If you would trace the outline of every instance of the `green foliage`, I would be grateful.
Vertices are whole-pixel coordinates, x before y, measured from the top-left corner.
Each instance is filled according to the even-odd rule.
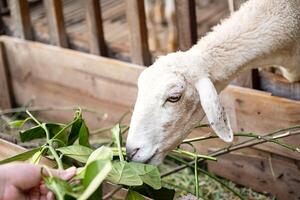
[[[57,149],[56,150],[60,152],[63,155],[71,158],[83,163],[86,163],[90,155],[93,151],[93,150],[87,147],[80,145],[75,144],[73,145],[68,146],[64,147],[61,147]]]

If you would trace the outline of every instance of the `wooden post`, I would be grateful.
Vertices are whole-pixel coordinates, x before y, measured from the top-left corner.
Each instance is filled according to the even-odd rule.
[[[68,47],[68,43],[63,14],[63,8],[61,0],[44,0],[44,3],[47,14],[49,29],[50,39],[50,43],[61,47]]]
[[[88,28],[88,33],[90,53],[103,56],[107,56],[107,50],[105,41],[104,37],[102,16],[101,15],[101,7],[99,3],[99,0],[85,0],[82,2],[86,7],[86,20]]]
[[[15,28],[15,35],[23,39],[29,40],[33,40],[33,33],[31,24],[30,13],[29,9],[28,0],[12,0],[14,1],[10,1],[10,5],[11,15],[13,19]]]
[[[127,11],[126,13],[130,31],[131,43],[131,54],[132,62],[136,63],[137,64],[148,66],[151,64],[151,55],[149,51],[148,42],[148,38],[146,22],[145,16],[144,1],[142,0],[126,0]]]
[[[0,108],[3,109],[7,109],[12,108],[12,90],[9,73],[8,72],[8,67],[6,61],[5,53],[3,44],[1,41],[0,46]]]
[[[193,45],[197,42],[197,30],[196,17],[195,0],[176,0],[175,3],[176,10],[177,26],[179,43],[179,47],[182,51],[187,50]]]

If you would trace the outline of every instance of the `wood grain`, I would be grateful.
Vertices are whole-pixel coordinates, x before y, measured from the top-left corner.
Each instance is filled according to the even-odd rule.
[[[27,0],[13,0],[15,1],[10,1],[10,7],[11,15],[13,18],[15,30],[14,31],[14,35],[23,39],[32,40],[33,40],[34,36],[33,35],[32,27],[31,23],[30,14],[28,2]]]
[[[88,31],[88,35],[89,43],[90,53],[103,56],[107,56],[108,55],[105,41],[104,37],[103,26],[102,16],[101,7],[99,1],[100,0],[84,0],[82,3],[84,4],[86,13],[86,20]]]
[[[8,71],[9,70],[6,62],[5,51],[3,45],[4,44],[0,42],[0,107],[1,109],[5,109],[12,108],[13,103],[12,100],[12,91],[11,84],[10,75]]]
[[[68,41],[65,26],[63,13],[63,9],[61,0],[43,0],[44,4],[47,14],[50,38],[50,43],[57,46],[64,47],[68,47]]]
[[[107,117],[98,116],[88,113],[84,113],[84,117],[91,129],[102,127],[115,123],[123,113],[129,110],[134,103],[137,93],[137,88],[136,84],[139,74],[143,71],[143,67],[111,59],[46,45],[38,43],[25,41],[4,36],[0,39],[4,44],[13,87],[14,97],[18,105],[22,105],[32,99],[34,106],[78,106],[87,107],[108,113]],[[228,112],[232,126],[235,131],[252,131],[260,134],[277,129],[300,124],[300,102],[273,96],[269,93],[235,86],[229,86],[222,93],[222,100]],[[215,168],[215,173],[225,176],[233,180],[237,180],[233,175],[237,170],[231,167],[231,161],[238,159],[250,162],[240,169],[239,174],[245,173],[245,179],[240,183],[248,186],[259,186],[258,190],[260,191],[272,184],[276,190],[271,192],[278,195],[291,195],[289,191],[294,192],[294,198],[298,194],[293,188],[299,184],[296,180],[292,182],[291,177],[299,177],[299,170],[288,166],[290,162],[300,163],[299,155],[285,150],[277,146],[266,144],[258,146],[250,152],[240,152],[241,158],[237,157],[230,158],[224,157],[224,163],[227,159],[229,164],[222,164]],[[264,174],[258,171],[260,179],[252,178],[251,183],[247,182],[250,170],[252,174],[256,173],[252,164],[263,162],[268,158],[264,151],[272,153],[272,157],[288,161],[279,161],[273,164],[275,173],[279,172],[287,166],[287,172],[291,175],[285,174],[281,181],[268,182],[265,186],[259,181],[271,179],[269,173]],[[73,111],[48,111],[39,115],[44,118],[62,122],[70,121],[73,117]],[[195,144],[200,153],[217,149],[226,145],[218,139]],[[283,140],[286,142],[299,147],[300,137],[296,136]],[[203,133],[196,131],[190,136],[198,136]],[[252,160],[247,157],[260,156],[260,158]],[[217,171],[224,165],[225,171]],[[242,140],[236,138],[235,143]],[[97,138],[97,134],[91,137]],[[287,190],[288,186],[292,190]]]
[[[279,159],[269,154],[262,156],[258,156],[231,154],[230,154],[219,157],[218,162],[209,162],[208,169],[218,175],[229,179],[236,183],[250,187],[257,191],[265,193],[270,193],[276,196],[276,199],[281,200],[297,200],[300,196],[300,171],[297,165],[292,161]]]
[[[145,15],[144,5],[144,1],[138,0],[126,0],[126,14],[130,32],[131,48],[131,56],[132,62],[138,64],[148,66],[151,64],[151,55],[149,51],[148,42],[148,36]]]
[[[179,42],[179,48],[184,51],[189,49],[191,46],[197,42],[197,33],[196,12],[196,7],[195,0],[186,0],[184,1],[180,0],[176,0],[176,17]]]

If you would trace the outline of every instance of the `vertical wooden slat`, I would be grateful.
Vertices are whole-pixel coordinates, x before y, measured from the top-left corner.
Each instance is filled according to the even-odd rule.
[[[146,22],[145,16],[144,1],[142,0],[126,0],[126,5],[127,9],[126,16],[127,14],[127,19],[129,26],[131,42],[131,54],[132,62],[136,63],[137,64],[148,66],[151,64],[151,55],[149,51],[148,42],[148,38]]]
[[[8,72],[8,67],[6,62],[5,53],[3,45],[3,43],[0,43],[0,108],[3,109],[7,109],[12,108],[12,91],[9,73]]]
[[[29,9],[28,0],[12,0],[14,1],[10,1],[10,6],[11,14],[13,18],[15,30],[15,35],[18,37],[23,38],[21,39],[33,40],[33,33],[31,24],[30,13]]]
[[[103,27],[103,23],[101,13],[101,7],[99,3],[99,0],[83,0],[83,4],[85,4],[86,10],[86,20],[88,28],[88,34],[90,53],[103,56],[107,56],[107,50],[105,41],[104,36]]]
[[[63,47],[68,47],[68,43],[63,14],[63,8],[62,1],[60,0],[44,0],[44,3],[47,14],[49,29],[50,38],[50,42],[51,44]]]
[[[184,51],[185,50],[189,49],[191,46],[197,42],[197,34],[196,13],[196,9],[195,0],[176,0],[175,3],[176,3],[175,7],[176,7],[177,26],[179,43],[179,48]]]

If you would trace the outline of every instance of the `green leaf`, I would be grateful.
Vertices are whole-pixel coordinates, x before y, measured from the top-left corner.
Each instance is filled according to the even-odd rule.
[[[79,133],[79,144],[87,147],[90,147],[89,140],[89,131],[84,120],[82,120],[82,121]]]
[[[139,163],[130,162],[129,165],[130,165],[132,169],[134,169],[141,178],[143,182],[147,184],[153,188],[157,190],[161,188],[161,179],[159,171],[157,167],[152,165]]]
[[[5,159],[0,161],[0,165],[3,164],[4,164],[16,161],[23,161],[27,160],[33,156],[34,154],[40,150],[40,148],[36,148],[31,150],[30,150],[20,154],[18,154],[9,158]]]
[[[87,147],[80,145],[70,145],[72,146],[62,147],[55,149],[60,152],[65,156],[69,157],[83,163],[86,163],[89,157],[93,151],[93,150]]]
[[[75,120],[75,121],[72,126],[70,134],[68,140],[68,145],[71,145],[72,144],[78,139],[81,126],[82,122],[81,115],[79,119],[77,115],[74,120]]]
[[[94,161],[87,166],[85,174],[83,181],[83,184],[85,187],[86,188],[82,194],[78,199],[79,200],[84,200],[89,198],[97,189],[110,172],[112,168],[111,161],[107,160],[96,160],[98,161]]]
[[[135,186],[142,185],[143,183],[143,182],[139,175],[137,174],[136,170],[134,170],[128,162],[122,161],[124,162],[115,162],[113,163],[113,167],[107,178],[107,180],[115,184],[120,184],[130,186]]]
[[[15,128],[21,128],[27,121],[31,120],[31,117],[29,117],[23,120],[18,120],[12,121],[9,123],[10,127]]]
[[[33,164],[39,164],[40,161],[42,157],[42,151],[37,151],[32,157],[30,162]]]
[[[157,190],[156,190],[151,187],[147,185],[143,185],[143,186],[134,187],[133,189],[139,193],[152,199],[159,200],[174,200],[175,190],[162,187],[161,189]]]
[[[120,124],[118,124],[111,129],[112,135],[112,136],[114,143],[116,143],[118,148],[119,158],[121,162],[124,161],[124,157],[122,153],[122,146],[121,148],[122,140],[121,133]]]
[[[81,191],[77,191],[78,193],[75,193],[72,188],[72,186],[66,181],[53,176],[48,176],[50,177],[43,177],[45,184],[49,190],[51,190],[55,195],[57,200],[64,200],[66,196],[67,195],[71,196],[75,198],[78,197],[78,194]]]
[[[130,189],[127,194],[126,199],[127,200],[145,200],[145,199],[142,195],[137,192]]]
[[[113,158],[113,154],[112,150],[108,147],[104,146],[102,146],[100,147],[91,153],[91,154],[88,159],[87,164],[91,163],[92,161],[99,160],[112,160]]]
[[[46,135],[44,129],[40,126],[35,126],[31,128],[24,131],[20,131],[20,138],[22,142],[25,142],[30,141],[34,139],[42,138],[46,137]],[[57,132],[61,130],[61,124],[49,123],[47,123],[46,126],[48,128],[50,135],[50,137],[53,137]],[[65,143],[65,138],[64,141]]]
[[[107,147],[103,146],[101,147],[100,147],[91,153],[86,163],[86,166],[77,170],[76,180],[77,179],[82,179],[85,173],[86,167],[88,165],[92,162],[98,160],[107,160],[111,161],[113,157],[113,153],[111,149]]]

